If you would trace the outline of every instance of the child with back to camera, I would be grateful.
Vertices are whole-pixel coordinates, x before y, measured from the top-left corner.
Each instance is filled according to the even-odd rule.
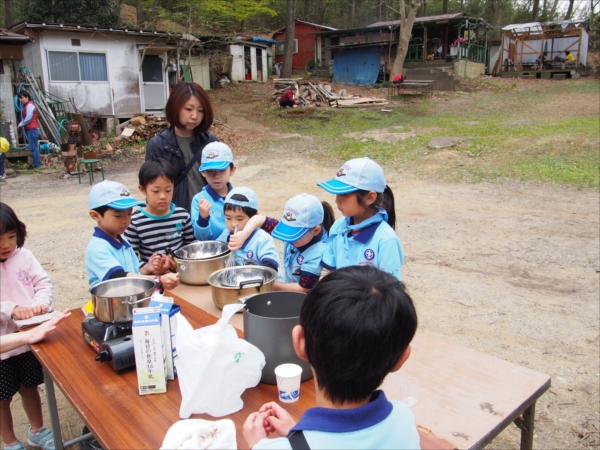
[[[389,373],[399,370],[412,353],[410,345],[417,328],[417,315],[412,301],[403,284],[391,275],[371,266],[349,266],[331,273],[320,280],[306,296],[300,312],[300,324],[292,330],[292,339],[295,351],[300,358],[309,361],[314,375],[316,407],[308,409],[297,423],[277,402],[269,402],[249,416],[243,427],[244,436],[251,449],[420,449],[420,440],[413,414],[406,403],[387,399],[383,391],[377,389]],[[266,439],[271,432],[277,432],[281,438]]]
[[[393,193],[387,185],[383,171],[380,166],[368,157],[349,160],[338,171],[334,179],[317,184],[328,192],[336,195],[336,204],[344,217],[338,219],[331,228],[329,241],[323,256],[322,265],[326,272],[352,265],[372,265],[393,275],[401,281],[401,269],[404,259],[403,251],[395,229],[395,205]]]
[[[129,277],[144,277],[154,279],[157,283],[166,289],[174,289],[178,284],[178,274],[169,273],[164,275],[154,276],[162,266],[161,258],[151,258],[148,264],[141,267],[137,256],[129,243],[122,235],[127,229],[131,222],[133,206],[144,206],[144,204],[134,199],[128,188],[118,182],[105,180],[92,187],[88,199],[89,216],[98,224],[86,250],[86,267],[90,287],[110,279]]]
[[[124,235],[134,251],[138,253],[142,264],[146,264],[154,257],[160,260],[161,266],[153,272],[157,275],[161,275],[169,270],[174,271],[176,267],[175,263],[167,255],[167,250],[175,251],[195,240],[189,213],[183,208],[176,206],[172,201],[174,185],[176,174],[175,168],[167,161],[161,158],[146,161],[141,167],[139,173],[139,191],[146,197],[146,206],[141,206],[132,214],[131,222]]]
[[[258,200],[256,194],[252,189],[245,187],[239,187],[231,190],[227,195],[224,205],[226,228],[217,240],[224,242],[228,242],[237,225],[239,231],[243,230],[250,219],[258,213]],[[279,266],[279,257],[277,249],[272,238],[268,233],[261,229],[255,229],[235,251],[236,264],[249,265],[260,265],[272,268],[273,270],[277,271]]]
[[[4,336],[12,333],[17,329],[13,319],[27,319],[47,312],[52,303],[53,295],[51,282],[49,277],[31,252],[23,247],[27,234],[25,224],[19,220],[13,210],[6,204],[0,202],[0,261],[1,265],[0,278],[0,335]],[[15,436],[10,406],[13,396],[18,392],[21,397],[22,404],[30,424],[28,432],[28,445],[45,449],[54,449],[54,440],[52,432],[43,426],[42,406],[37,386],[45,381],[41,366],[26,344],[0,355],[0,434],[4,442],[4,448],[8,450],[25,450],[25,444]]]

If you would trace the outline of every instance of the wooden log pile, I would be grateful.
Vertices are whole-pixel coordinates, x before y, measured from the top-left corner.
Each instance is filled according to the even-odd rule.
[[[277,79],[275,82],[275,91],[272,97],[273,101],[278,101],[282,94],[288,89],[293,88],[297,91],[297,98],[301,100],[302,106],[318,106],[343,107],[355,107],[375,104],[380,105],[388,104],[386,100],[382,98],[369,97],[365,98],[358,95],[347,95],[346,89],[341,89],[337,92],[333,91],[330,85],[316,84],[306,80],[296,79]]]
[[[131,141],[149,140],[164,129],[168,127],[169,125],[165,118],[157,117],[153,115],[143,114],[134,117],[131,119],[118,125],[116,129],[118,137],[123,139],[127,139]]]

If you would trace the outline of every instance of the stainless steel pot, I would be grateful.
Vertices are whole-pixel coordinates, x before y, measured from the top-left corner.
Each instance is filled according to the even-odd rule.
[[[210,259],[221,256],[224,254],[229,252],[227,243],[219,241],[197,241],[180,248],[173,252],[173,256],[181,260],[201,260]]]
[[[277,272],[270,268],[262,266],[237,266],[219,270],[211,274],[208,279],[208,283],[211,287],[211,292],[214,303],[221,310],[225,304],[237,303],[240,297],[245,297],[254,294],[272,291]],[[238,273],[246,274],[250,271],[255,274],[254,278],[241,281],[236,287],[225,286],[218,280],[222,273],[227,270],[232,270]]]
[[[108,280],[97,284],[90,289],[94,315],[97,320],[106,323],[122,324],[129,323],[133,320],[133,308],[145,307],[148,306],[151,297],[157,287],[156,283],[152,280],[145,278],[126,277]]]
[[[211,274],[225,267],[226,260],[230,253],[228,249],[227,252],[219,256],[209,259],[200,259],[196,260],[190,259],[180,259],[175,256],[176,270],[180,276],[180,281],[186,284],[195,285],[204,285],[208,284],[208,279]]]
[[[269,384],[277,384],[274,370],[278,365],[288,363],[296,364],[302,367],[301,381],[305,381],[313,377],[309,362],[302,360],[296,355],[292,342],[292,329],[299,324],[300,311],[306,294],[294,292],[268,292],[253,296],[245,300],[243,323],[244,322],[244,338],[257,347],[265,354],[266,364],[262,372],[261,382]]]

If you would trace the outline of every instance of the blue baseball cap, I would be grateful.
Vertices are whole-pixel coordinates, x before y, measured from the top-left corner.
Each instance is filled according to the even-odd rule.
[[[232,151],[229,146],[221,142],[211,142],[205,146],[202,152],[201,164],[199,170],[201,172],[209,170],[226,170],[233,161],[233,156]]]
[[[345,194],[358,191],[358,190],[373,191],[379,193],[383,193],[386,186],[386,180],[382,168],[375,162],[367,157],[347,161],[338,171],[335,178],[317,185],[332,194]]]
[[[272,232],[273,237],[286,242],[295,242],[302,238],[310,229],[322,224],[324,216],[323,206],[319,200],[314,196],[303,193],[292,198],[286,203],[282,219]]]
[[[129,189],[122,184],[114,181],[105,180],[92,187],[88,199],[88,206],[90,210],[105,206],[117,210],[126,210],[136,206],[144,206],[145,204],[133,198]]]
[[[225,199],[224,203],[227,203],[243,207],[248,207],[258,211],[258,201],[256,193],[252,189],[245,187],[238,187],[232,189],[227,195]],[[237,194],[242,195],[246,197],[249,201],[245,201],[235,200],[230,197]]]

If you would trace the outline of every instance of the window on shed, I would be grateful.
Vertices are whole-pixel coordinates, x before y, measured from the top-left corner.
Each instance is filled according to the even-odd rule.
[[[81,78],[81,81],[108,81],[107,74],[106,54],[96,53],[79,53],[79,62]]]
[[[71,42],[72,46],[81,46],[81,42],[80,39],[71,39]]]
[[[284,53],[285,47],[285,43],[283,42],[276,44],[276,54],[279,55],[283,55]],[[294,49],[293,53],[296,54],[298,53],[298,40],[296,39],[294,39]]]
[[[66,52],[48,51],[48,60],[50,76],[50,81],[79,81],[79,75],[77,53],[75,52]]]

